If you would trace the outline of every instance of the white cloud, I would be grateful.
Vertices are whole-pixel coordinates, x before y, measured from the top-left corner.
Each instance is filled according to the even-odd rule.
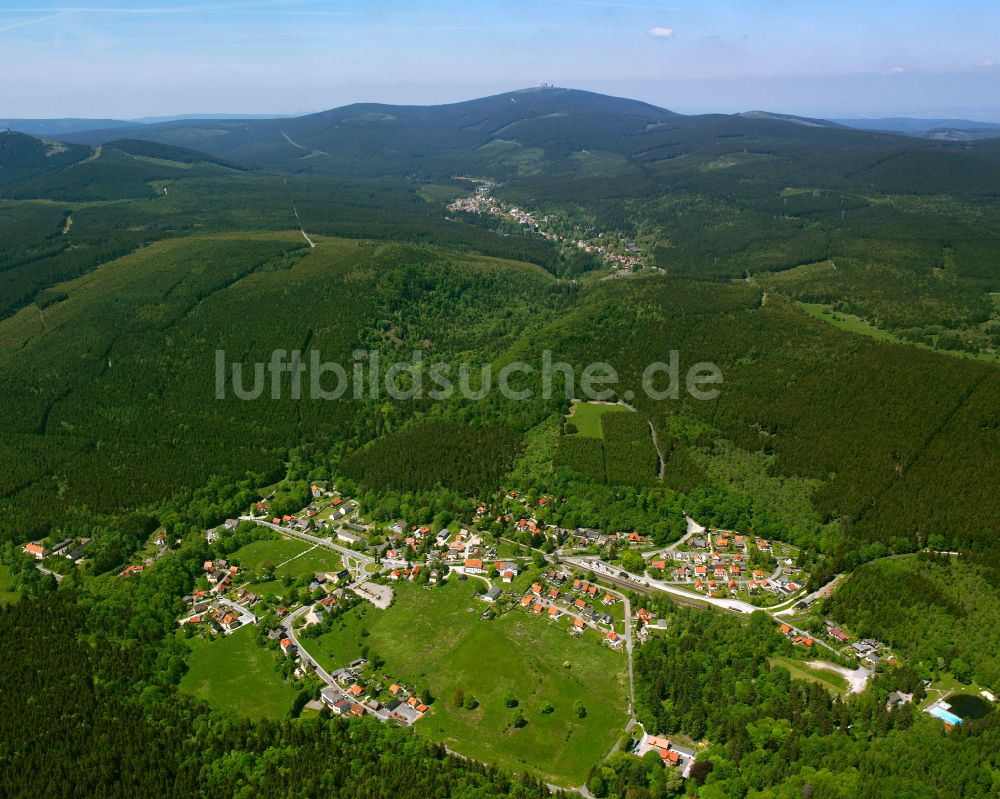
[[[652,27],[647,32],[647,36],[658,39],[669,38],[673,37],[675,33],[674,29],[667,27]]]
[[[980,68],[989,69],[997,66],[997,62],[992,59],[987,59],[977,63],[976,66]]]
[[[886,70],[884,74],[891,75],[898,75],[903,74],[907,71],[903,67],[899,66],[894,66],[887,70]]]

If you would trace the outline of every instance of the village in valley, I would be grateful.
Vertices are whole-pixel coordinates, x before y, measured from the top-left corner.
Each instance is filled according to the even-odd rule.
[[[822,681],[845,694],[864,690],[873,672],[897,660],[883,641],[857,639],[836,620],[817,616],[818,601],[833,584],[807,595],[808,576],[795,545],[734,531],[708,529],[689,517],[685,535],[663,547],[639,531],[611,532],[588,528],[565,529],[544,522],[546,505],[564,500],[502,488],[489,500],[470,507],[467,516],[442,526],[368,518],[359,502],[326,482],[312,484],[310,502],[296,513],[272,513],[273,490],[253,503],[244,514],[207,531],[204,542],[217,554],[206,561],[177,621],[179,635],[197,644],[196,657],[222,651],[217,643],[229,639],[265,673],[277,671],[286,685],[297,686],[305,701],[301,710],[351,718],[363,716],[398,725],[431,725],[434,733],[461,754],[486,757],[493,753],[464,741],[463,732],[480,723],[491,682],[505,679],[476,654],[478,680],[446,697],[435,696],[432,688],[449,681],[431,677],[422,663],[428,656],[461,659],[464,640],[490,641],[476,646],[522,646],[553,681],[542,693],[529,699],[517,685],[505,689],[497,734],[524,726],[528,701],[543,715],[555,713],[558,700],[573,725],[589,734],[587,755],[597,758],[625,730],[621,748],[638,756],[657,751],[664,764],[687,773],[705,742],[643,728],[636,718],[633,652],[670,625],[652,609],[663,599],[735,614],[766,613],[791,644],[790,655],[773,661],[799,678]],[[86,558],[87,540],[71,538],[53,545],[33,541],[22,548],[45,571],[58,557],[78,564]],[[119,571],[119,579],[135,579],[178,544],[157,530],[136,560]],[[896,692],[893,703],[920,702],[922,709],[952,726],[962,720],[948,712],[947,693],[926,685],[927,698]],[[573,682],[589,669],[605,674],[603,698]],[[219,690],[208,665],[197,689],[211,702]],[[237,702],[254,702],[254,689],[248,685],[241,699],[238,685],[229,687]],[[416,642],[424,638],[439,643],[432,653]]]
[[[565,252],[578,251],[594,255],[607,266],[617,271],[630,272],[646,269],[655,270],[637,243],[609,232],[598,232],[592,227],[582,227],[560,214],[539,214],[498,199],[493,193],[497,185],[490,181],[482,181],[465,178],[456,178],[460,180],[473,180],[477,185],[474,194],[452,201],[447,207],[449,213],[490,216],[507,224],[520,226],[559,246]]]

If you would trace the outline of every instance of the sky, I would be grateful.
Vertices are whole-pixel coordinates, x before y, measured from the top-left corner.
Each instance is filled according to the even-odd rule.
[[[44,0],[0,0],[0,118],[88,117],[125,119],[193,113],[300,114],[360,101],[425,104],[456,101],[547,83],[640,99],[683,113],[764,110],[830,118],[896,116],[953,117],[1000,121],[1000,4],[994,0],[865,0],[704,0],[685,2],[646,0],[325,0],[206,0],[95,0],[91,3]]]

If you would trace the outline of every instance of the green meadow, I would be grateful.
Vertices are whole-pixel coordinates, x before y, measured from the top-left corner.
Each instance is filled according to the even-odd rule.
[[[301,555],[311,548],[311,544],[295,539],[269,539],[254,541],[242,547],[233,554],[231,559],[239,564],[244,570],[257,571],[268,565],[276,567],[297,556]]]
[[[188,641],[191,652],[187,660],[189,669],[180,682],[181,689],[209,702],[216,707],[250,719],[283,717],[291,704],[296,692],[277,672],[274,653],[257,645],[253,628],[245,627],[227,636],[218,636],[215,640],[196,638]]]
[[[310,644],[310,650],[326,668],[343,665],[362,653],[362,648],[385,659],[385,673],[421,690],[428,689],[435,699],[431,712],[414,727],[418,732],[443,743],[459,753],[519,770],[528,769],[551,781],[567,785],[581,785],[591,764],[608,753],[627,720],[626,663],[624,654],[603,648],[596,634],[575,639],[561,626],[515,609],[492,621],[479,620],[487,605],[474,594],[478,582],[452,580],[442,587],[428,590],[407,583],[396,587],[396,602],[383,613],[366,604],[344,615],[339,626]],[[479,701],[476,709],[457,708],[454,698],[458,689]],[[512,720],[519,711],[526,722],[522,728],[513,727]],[[582,719],[573,707],[579,699],[587,712]],[[517,700],[516,707],[508,708],[504,700],[509,696]]]
[[[575,425],[580,436],[601,439],[602,435],[601,416],[610,413],[617,413],[631,411],[626,406],[618,404],[608,404],[576,402],[572,406],[568,421]]]
[[[258,571],[268,564],[275,567],[275,577],[280,580],[286,576],[294,578],[324,571],[339,571],[343,566],[340,554],[321,546],[316,546],[304,541],[284,539],[255,541],[246,545],[233,554],[232,559],[240,564],[244,570]]]
[[[901,342],[896,336],[889,332],[880,328],[853,314],[835,310],[829,305],[817,303],[796,302],[808,315],[832,325],[837,328],[883,341]]]

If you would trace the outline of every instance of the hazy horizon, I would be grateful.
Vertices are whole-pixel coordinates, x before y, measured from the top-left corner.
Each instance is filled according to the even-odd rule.
[[[416,87],[403,90],[384,89],[376,90],[370,95],[361,95],[327,106],[304,109],[292,112],[254,108],[239,110],[214,110],[203,108],[192,110],[169,110],[141,115],[70,113],[56,113],[41,115],[4,114],[2,118],[33,120],[62,119],[107,119],[139,123],[150,123],[186,118],[271,118],[303,116],[357,103],[376,103],[390,105],[434,105],[462,102],[505,93],[537,88],[533,86],[515,86],[490,88],[479,94],[453,94],[440,99],[415,100]],[[718,107],[711,104],[691,106],[656,101],[649,95],[633,94],[607,87],[556,85],[556,88],[583,90],[645,102],[685,115],[710,114],[729,114],[753,111],[762,111],[828,120],[869,120],[899,118],[935,120],[964,120],[1000,124],[1000,112],[981,112],[974,109],[954,109],[926,110],[919,107],[894,111],[864,113],[843,111],[824,112],[814,109],[804,111],[795,106],[784,107],[762,103],[755,105]]]
[[[22,118],[137,118],[199,114],[303,114],[356,102],[428,104],[451,102],[547,83],[643,100],[682,113],[760,110],[828,118],[912,116],[1000,121],[1000,7],[979,0],[952,3],[945,14],[926,0],[869,4],[848,0],[834,8],[818,2],[710,0],[693,7],[634,0],[555,0],[467,3],[433,0],[417,4],[386,0],[375,9],[354,0],[333,3],[301,0],[166,6],[150,0],[113,0],[98,7],[43,1],[0,10],[0,67],[9,78],[0,97],[0,116]]]

